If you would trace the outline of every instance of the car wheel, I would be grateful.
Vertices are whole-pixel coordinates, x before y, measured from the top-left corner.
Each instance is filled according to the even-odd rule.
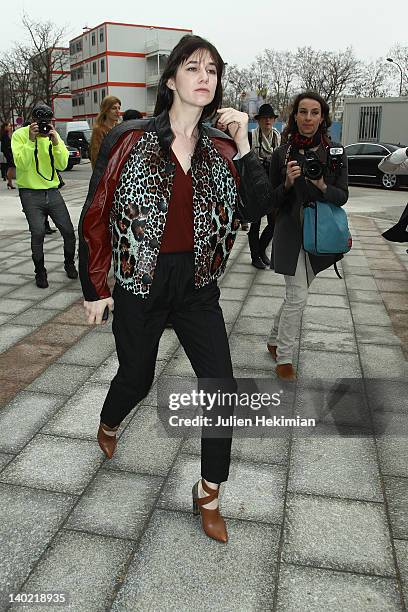
[[[384,173],[381,178],[381,181],[383,188],[388,189],[395,189],[398,185],[398,179],[396,175],[392,174]]]

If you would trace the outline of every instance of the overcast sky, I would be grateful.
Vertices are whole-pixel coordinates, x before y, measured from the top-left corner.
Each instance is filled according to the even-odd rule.
[[[60,26],[67,25],[70,39],[81,34],[83,26],[93,27],[105,21],[111,21],[150,25],[189,28],[195,33],[208,38],[219,50],[225,62],[246,66],[265,48],[273,48],[277,50],[294,50],[299,46],[310,45],[317,49],[328,50],[339,50],[351,45],[360,59],[374,59],[386,55],[390,47],[398,42],[408,47],[408,0],[294,0],[290,1],[254,0],[236,0],[232,2],[208,0],[201,1],[155,0],[143,3],[132,0],[122,0],[107,2],[92,0],[53,0],[10,0],[3,9],[0,24],[0,52],[7,51],[15,40],[21,40],[25,33],[19,22],[23,11],[40,21],[51,20]]]

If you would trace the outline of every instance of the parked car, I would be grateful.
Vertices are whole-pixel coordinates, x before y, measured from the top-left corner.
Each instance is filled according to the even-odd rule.
[[[361,142],[350,144],[345,147],[345,151],[348,158],[348,175],[350,184],[379,185],[386,189],[394,189],[400,186],[408,186],[408,174],[387,174],[378,169],[378,165],[382,159],[402,146],[388,143],[369,143]]]
[[[81,156],[80,151],[76,148],[69,146],[67,146],[68,151],[69,153],[69,157],[67,166],[65,170],[72,170],[73,166],[79,164],[81,160]]]

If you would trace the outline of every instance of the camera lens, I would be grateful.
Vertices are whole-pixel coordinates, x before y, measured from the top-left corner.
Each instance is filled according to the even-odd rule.
[[[323,173],[323,169],[321,163],[318,161],[311,161],[306,163],[305,166],[305,176],[310,179],[313,180],[317,180],[322,177]]]
[[[311,180],[316,180],[320,179],[323,175],[323,165],[317,156],[314,152],[308,152],[305,157],[305,160],[303,164],[303,175]]]

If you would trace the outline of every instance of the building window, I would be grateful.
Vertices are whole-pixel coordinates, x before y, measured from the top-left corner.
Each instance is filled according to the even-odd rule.
[[[98,101],[97,92],[96,89],[93,93],[93,97],[94,103],[97,103]]]
[[[95,46],[96,42],[96,35],[97,34],[93,33],[92,32],[91,41],[92,46]]]
[[[80,40],[76,42],[75,48],[76,52],[78,52],[82,51],[82,41]]]
[[[73,97],[72,102],[73,107],[76,107],[77,105],[77,100],[78,99],[74,98]]]
[[[76,70],[72,70],[71,73],[71,81],[76,81],[77,79],[77,74]]]
[[[104,42],[104,32],[103,28],[99,30],[99,41],[100,43]]]
[[[104,89],[102,89],[101,92],[101,100],[103,100],[105,98],[106,94],[106,90]]]
[[[105,71],[105,60],[103,59],[101,59],[100,70],[101,68],[101,73],[104,73]]]
[[[92,65],[92,74],[95,75],[97,74],[97,67],[96,62],[93,62]]]
[[[380,130],[381,124],[382,106],[376,106],[364,106],[360,107],[359,128],[359,141],[365,141],[374,142],[379,140]]]

